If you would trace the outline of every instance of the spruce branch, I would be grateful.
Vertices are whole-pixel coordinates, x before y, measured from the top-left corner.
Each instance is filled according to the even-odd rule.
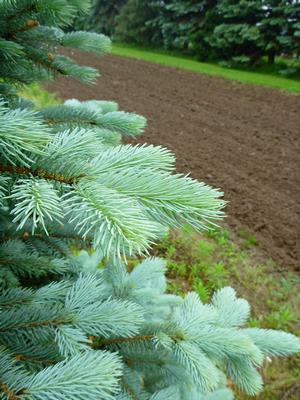
[[[39,27],[40,25],[39,21],[32,19],[28,19],[23,26],[8,35],[7,38],[17,39],[18,34],[28,31],[35,28]]]
[[[139,399],[135,394],[134,392],[130,387],[125,381],[124,379],[121,380],[122,384],[122,385],[126,393],[129,397],[130,400],[139,400]]]
[[[113,101],[101,100],[92,100],[80,101],[76,99],[72,98],[74,99],[69,99],[64,102],[64,105],[74,107],[82,107],[87,109],[88,110],[96,112],[96,113],[105,114],[108,112],[118,111],[119,107],[117,103]]]
[[[61,40],[61,43],[63,46],[77,48],[87,51],[91,51],[102,54],[110,52],[111,48],[111,42],[109,38],[104,35],[101,35],[96,33],[80,31],[71,32],[64,35]]]
[[[108,346],[121,344],[131,342],[148,341],[152,341],[155,337],[155,335],[137,335],[137,336],[108,339],[100,339],[96,337],[91,337],[92,341],[92,347],[95,349],[100,349]]]
[[[10,4],[10,2],[2,2],[0,10],[3,12],[7,22],[9,22],[13,19],[17,19],[21,14],[35,12],[37,11],[36,6],[37,6],[37,2],[31,1],[25,2],[27,1],[23,1],[18,4]]]
[[[2,309],[25,305],[26,303],[30,304],[31,303],[42,304],[46,301],[53,301],[54,298],[56,302],[63,301],[70,286],[70,283],[65,281],[59,282],[53,282],[40,288],[36,290],[29,288],[16,288],[3,290],[0,295],[0,306]]]
[[[0,249],[0,264],[3,265],[3,269],[10,271],[20,277],[40,277],[48,275],[46,274],[62,275],[66,273],[70,270],[70,266],[66,259],[49,257],[49,255],[41,255],[35,251],[30,250],[23,241],[15,239],[7,241],[1,244]]]
[[[11,110],[6,107],[4,102],[0,100],[0,154],[12,165],[16,166],[18,162],[28,168],[32,162],[32,158],[28,154],[37,155],[43,155],[43,148],[51,139],[50,129],[45,125],[40,117],[34,111],[18,109]]]
[[[67,316],[63,316],[60,318],[55,315],[56,316],[52,319],[50,318],[46,318],[39,321],[25,320],[22,322],[18,322],[10,323],[6,320],[7,324],[5,326],[5,321],[3,321],[0,328],[0,332],[2,333],[14,330],[26,329],[43,327],[52,326],[56,327],[60,325],[66,325],[72,322],[72,321],[71,317]],[[16,314],[20,314],[18,309],[14,316],[12,313],[12,317],[18,318],[22,319],[20,315]],[[34,311],[32,312],[36,311],[38,310],[32,310]],[[33,318],[33,316],[30,317]],[[6,317],[5,315],[4,318]]]
[[[101,103],[90,102],[85,102],[81,103],[72,101],[59,106],[52,106],[45,109],[40,112],[40,115],[51,125],[62,123],[75,124],[80,126],[85,125],[119,133],[126,136],[135,136],[142,133],[146,124],[145,118],[137,114],[120,111],[107,111],[108,105],[103,104],[101,108]]]
[[[69,255],[70,251],[65,251],[59,246],[54,243],[50,240],[49,239],[49,235],[47,231],[47,235],[42,237],[40,237],[40,240],[44,242],[49,248],[51,248],[58,254],[62,257],[65,257]]]
[[[16,361],[20,362],[24,361],[28,361],[40,364],[51,365],[55,363],[57,361],[46,359],[48,358],[43,359],[39,359],[34,357],[31,357],[27,355],[21,354],[16,354],[15,357]]]
[[[16,42],[5,39],[0,39],[0,48],[1,54],[3,59],[9,61],[15,61],[21,57],[24,53],[22,46],[17,43],[14,43]]]
[[[99,71],[91,67],[83,66],[78,65],[75,61],[68,57],[60,55],[56,55],[49,63],[45,62],[46,66],[48,63],[48,67],[55,71],[57,71],[63,75],[71,76],[76,79],[87,84],[93,84],[99,75]]]
[[[53,186],[44,180],[38,179],[19,179],[15,184],[9,197],[9,198],[13,200],[15,204],[11,212],[14,216],[13,223],[19,223],[17,230],[22,229],[28,219],[32,220],[32,234],[35,231],[39,224],[40,224],[46,233],[48,233],[45,223],[46,219],[58,221],[62,220],[63,216],[62,210],[60,204],[60,199],[57,192],[53,187]]]
[[[45,179],[46,180],[55,181],[66,184],[71,185],[81,178],[85,175],[70,177],[65,177],[65,176],[52,173],[48,172],[44,170],[40,169],[37,170],[25,167],[17,167],[19,166],[14,167],[9,165],[0,165],[0,172],[7,173],[14,175],[24,175],[29,177],[31,176]]]
[[[92,400],[100,398],[104,400],[113,400],[118,388],[118,379],[121,374],[121,362],[117,355],[106,352],[87,352],[81,355],[77,355],[65,361],[60,362],[46,368],[28,377],[25,382],[25,387],[16,392],[12,391],[6,383],[1,383],[1,387],[10,396],[9,400],[24,400],[29,398],[36,400],[43,398],[54,398],[58,400],[72,399],[78,397],[83,399],[87,392]]]
[[[91,232],[94,237],[94,245],[102,249],[106,255],[115,254],[119,256],[133,253],[134,252],[145,252],[149,244],[157,237],[158,231],[158,227],[145,217],[142,211],[135,200],[127,197],[101,184],[96,185],[91,182],[82,180],[75,187],[75,191],[66,194],[64,201],[67,211],[67,219],[75,226],[75,230],[84,238]]]
[[[0,379],[0,389],[4,394],[7,398],[9,400],[18,400],[18,394],[14,393],[9,387],[9,386],[4,383],[6,382],[2,382]]]

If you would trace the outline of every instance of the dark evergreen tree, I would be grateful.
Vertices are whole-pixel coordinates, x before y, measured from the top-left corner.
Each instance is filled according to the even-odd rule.
[[[115,30],[116,24],[116,18],[119,13],[122,6],[126,4],[127,0],[94,0],[92,5],[90,14],[86,21],[85,26],[87,26],[92,30],[103,33],[110,36],[113,36]]]
[[[206,0],[201,1],[193,0],[168,0],[161,3],[161,6],[159,12],[152,22],[161,33],[164,48],[175,49],[185,52],[193,53],[192,44],[192,37],[198,29],[204,18],[206,10]]]
[[[262,57],[262,41],[258,24],[263,18],[264,13],[261,0],[223,0],[218,2],[216,9],[218,16],[218,23],[214,26],[212,31],[206,36],[205,40],[210,46],[212,51],[212,55],[218,59],[229,60],[233,59],[237,61],[249,63],[254,63]]]
[[[201,56],[207,52],[208,56],[215,59],[232,60],[240,62],[254,64],[260,61],[264,56],[268,57],[269,63],[274,63],[275,56],[286,55],[293,56],[299,53],[300,2],[291,0],[287,1],[283,0],[222,0],[217,2],[216,7],[210,11],[206,16],[206,22],[199,30],[195,36],[196,45],[198,52]]]
[[[267,56],[269,63],[274,63],[275,57],[282,55],[299,57],[300,49],[300,2],[296,0],[185,0],[154,0],[150,1],[140,0],[120,0],[113,2],[99,0],[94,3],[89,21],[92,29],[101,30],[114,36],[118,40],[130,43],[136,43],[162,46],[168,49],[174,49],[197,56],[200,59],[211,59],[232,61],[254,65]]]
[[[118,16],[116,18],[116,24],[113,37],[118,41],[132,43],[161,46],[162,44],[162,37],[161,32],[156,23],[157,15],[160,15],[162,4],[160,0],[128,0],[120,9]]]
[[[262,17],[258,24],[262,46],[262,55],[266,55],[270,64],[274,64],[275,56],[284,55],[300,57],[300,1],[296,0],[263,0],[263,19]]]

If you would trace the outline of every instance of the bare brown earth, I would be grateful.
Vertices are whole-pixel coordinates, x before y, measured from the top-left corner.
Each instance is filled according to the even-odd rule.
[[[95,86],[85,86],[73,80],[62,78],[48,86],[63,98],[116,100],[122,110],[138,112],[148,118],[148,126],[144,135],[136,140],[156,144],[162,144],[175,151],[177,158],[177,169],[182,172],[191,172],[192,176],[224,191],[225,199],[229,201],[227,208],[227,224],[237,233],[242,229],[254,233],[262,250],[280,266],[300,269],[300,227],[300,128],[300,96],[285,94],[277,90],[243,84],[218,78],[175,69],[132,59],[114,56],[100,57],[78,53],[75,58],[82,64],[93,66],[100,69],[102,77]]]

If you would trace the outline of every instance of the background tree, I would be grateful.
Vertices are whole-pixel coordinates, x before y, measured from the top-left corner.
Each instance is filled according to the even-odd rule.
[[[116,19],[116,25],[114,31],[114,39],[118,41],[132,43],[154,45],[162,45],[162,39],[160,30],[154,22],[159,14],[162,7],[161,2],[156,0],[149,1],[145,0],[128,0],[120,9]]]
[[[203,20],[206,1],[186,0],[170,0],[168,1],[164,1],[160,11],[155,20],[156,26],[161,32],[164,47],[170,49],[178,49],[185,52],[191,52],[191,35],[198,29],[199,23]]]
[[[287,55],[291,56],[295,55],[299,56],[300,46],[300,2],[292,0],[285,1],[281,0],[265,0],[262,2],[264,11],[263,16],[259,22],[259,28],[262,44],[262,53],[268,57],[268,63],[273,64],[275,60],[275,56],[282,55]]]
[[[300,47],[300,18],[300,1],[288,0],[241,0],[237,1],[231,0],[172,0],[158,1],[128,0],[119,2],[95,2],[90,20],[93,29],[104,28],[105,32],[112,34],[118,40],[133,43],[162,46],[168,49],[174,49],[194,55],[200,59],[226,60],[254,65],[260,62],[266,56],[270,64],[274,63],[275,56],[285,55],[291,57],[299,55]]]
[[[92,68],[77,65],[75,61],[58,53],[62,46],[101,53],[109,50],[110,42],[105,36],[83,32],[66,33],[61,29],[71,24],[78,12],[86,12],[86,0],[32,0],[12,1],[0,1],[0,62],[1,66],[0,135],[1,162],[0,167],[0,284],[0,393],[3,400],[71,400],[75,399],[130,400],[203,400],[232,399],[233,394],[226,386],[227,376],[244,392],[252,395],[261,390],[262,382],[259,370],[267,356],[287,355],[300,350],[300,341],[288,333],[245,327],[250,311],[248,302],[237,298],[233,289],[225,288],[215,293],[210,304],[203,304],[194,292],[183,298],[166,293],[165,266],[162,260],[148,257],[128,273],[125,262],[127,258],[146,253],[150,245],[164,233],[167,226],[179,226],[184,222],[199,230],[208,228],[223,216],[222,193],[192,179],[174,172],[174,155],[162,147],[119,144],[122,136],[135,136],[143,131],[145,123],[144,117],[119,111],[116,103],[96,100],[81,102],[75,99],[37,111],[31,103],[19,97],[17,90],[25,83],[61,74],[69,75],[91,85],[98,73]],[[74,255],[74,249],[87,249]]]
[[[263,45],[258,25],[262,18],[264,13],[261,0],[248,1],[244,0],[235,1],[231,0],[223,0],[216,5],[216,12],[219,17],[216,26],[211,25],[212,31],[203,39],[208,43],[212,50],[212,55],[219,59],[240,61],[246,63],[256,63],[262,56],[262,49]]]
[[[94,0],[91,9],[91,11],[86,23],[89,28],[90,26],[92,30],[103,33],[107,35],[112,36],[114,33],[116,25],[116,18],[119,13],[122,6],[126,4],[127,0],[116,0],[112,1],[110,0]]]
[[[241,1],[222,0],[217,6],[217,12],[219,15],[219,22],[205,39],[208,42],[217,58],[222,59],[232,59],[237,61],[248,62],[254,64],[259,61],[266,55],[270,64],[274,63],[276,57],[284,54],[292,56],[295,52],[298,45],[297,34],[297,24],[300,20],[299,15],[299,2],[275,0]]]

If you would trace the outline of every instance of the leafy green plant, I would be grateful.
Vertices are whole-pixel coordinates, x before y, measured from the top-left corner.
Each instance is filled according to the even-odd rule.
[[[255,235],[245,230],[241,230],[240,232],[240,236],[243,240],[242,243],[242,247],[245,248],[250,248],[257,245],[257,239]]]
[[[36,83],[33,83],[29,85],[22,88],[22,89],[19,93],[20,96],[33,102],[35,106],[37,109],[41,109],[50,106],[56,105],[60,103],[62,103],[61,102],[58,97],[54,94],[44,89],[40,85]]]

